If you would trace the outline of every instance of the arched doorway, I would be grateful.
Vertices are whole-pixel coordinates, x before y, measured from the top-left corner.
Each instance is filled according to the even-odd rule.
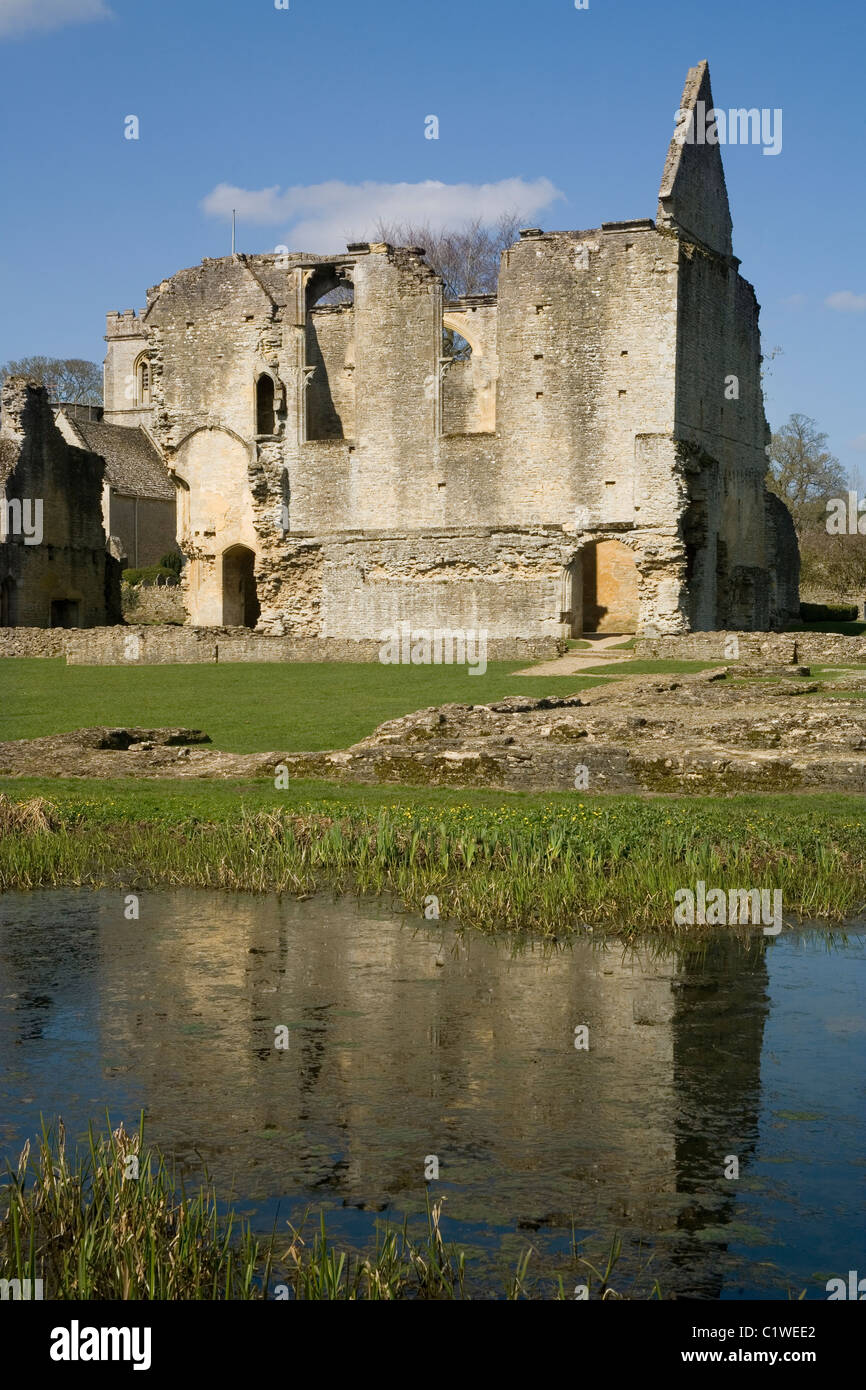
[[[260,606],[257,595],[255,576],[255,556],[252,550],[238,544],[224,552],[222,563],[223,585],[223,626],[243,626],[254,629],[260,615]]]
[[[15,582],[11,577],[7,576],[0,585],[0,627],[9,628],[16,626],[16,587]]]
[[[639,610],[639,573],[632,550],[620,541],[610,539],[594,542],[585,548],[579,557],[582,594],[582,632],[632,633],[637,630]]]

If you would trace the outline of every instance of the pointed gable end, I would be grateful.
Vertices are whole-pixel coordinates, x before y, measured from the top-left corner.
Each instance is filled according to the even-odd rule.
[[[677,229],[725,257],[732,255],[732,226],[720,146],[712,141],[714,130],[712,119],[713,102],[708,64],[705,60],[689,70],[683,94],[676,130],[669,147],[660,189],[657,219],[658,225]]]

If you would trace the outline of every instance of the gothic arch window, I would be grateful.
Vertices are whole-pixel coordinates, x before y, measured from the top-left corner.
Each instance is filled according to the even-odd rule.
[[[256,381],[256,434],[261,435],[273,436],[276,429],[275,402],[275,385],[272,377],[264,372]]]
[[[146,354],[142,354],[136,361],[134,370],[136,399],[136,406],[149,406],[151,402],[152,372],[149,358]]]

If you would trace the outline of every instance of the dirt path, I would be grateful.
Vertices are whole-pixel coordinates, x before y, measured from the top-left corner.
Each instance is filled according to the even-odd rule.
[[[591,649],[580,649],[571,651],[562,657],[514,672],[517,676],[547,677],[554,676],[572,676],[599,666],[604,666],[614,661],[634,659],[633,651],[616,651],[615,649],[628,639],[626,634],[585,634],[584,640],[592,643]]]

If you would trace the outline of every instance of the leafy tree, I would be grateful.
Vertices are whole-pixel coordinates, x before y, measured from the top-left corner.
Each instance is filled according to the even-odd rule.
[[[840,462],[827,448],[827,435],[819,430],[814,419],[796,412],[771,438],[770,467],[767,479],[767,486],[779,495],[791,511],[798,533],[810,527],[824,526],[827,499],[842,496],[847,488],[847,476]]]
[[[178,551],[174,551],[168,553],[161,558],[159,562],[160,568],[171,571],[179,576],[182,572],[184,561],[183,555]]]
[[[52,402],[82,404],[100,406],[103,402],[103,373],[100,364],[82,359],[60,359],[41,356],[31,356],[16,360],[11,360],[0,366],[0,385],[8,376],[24,376],[34,380],[47,388]]]

